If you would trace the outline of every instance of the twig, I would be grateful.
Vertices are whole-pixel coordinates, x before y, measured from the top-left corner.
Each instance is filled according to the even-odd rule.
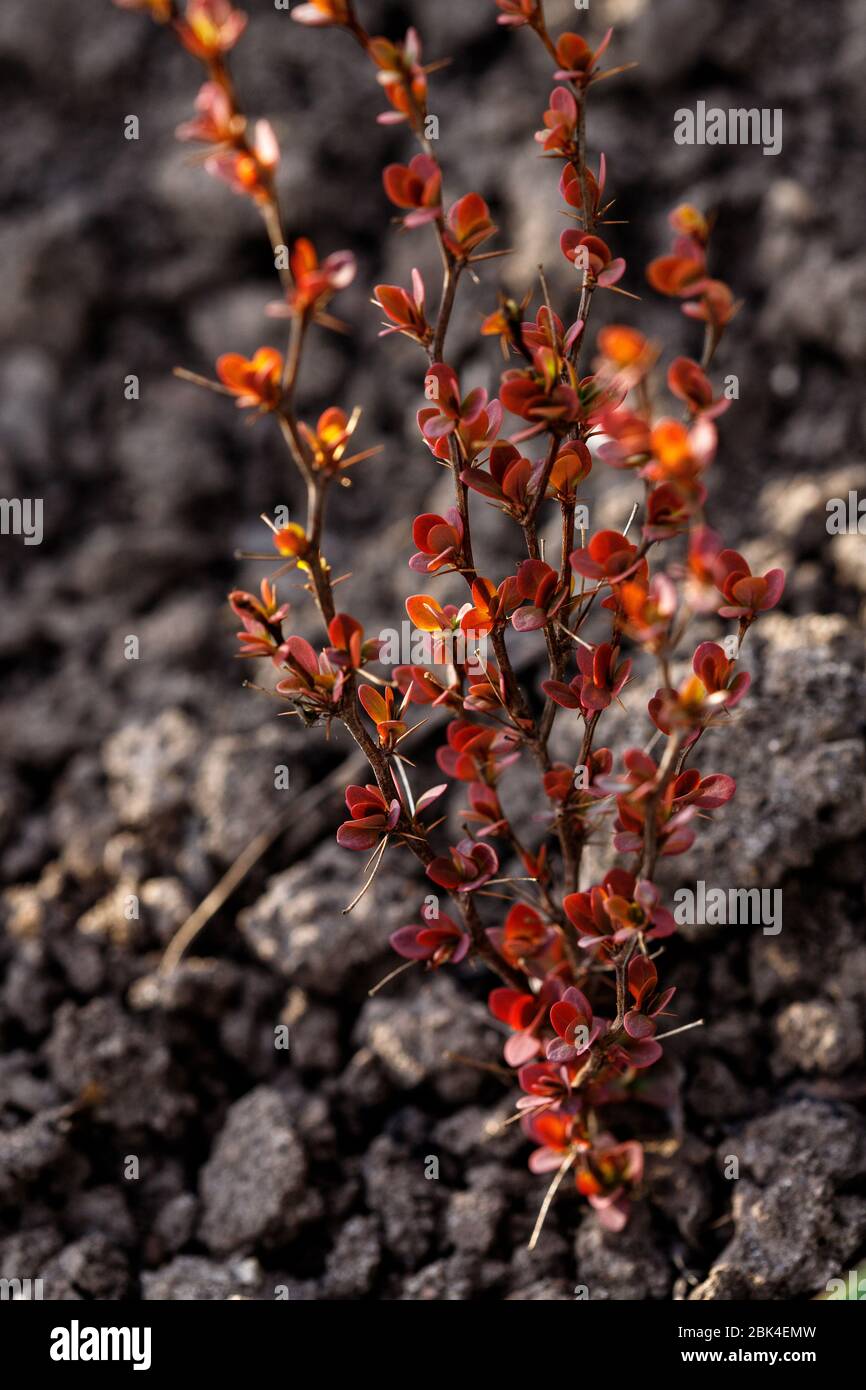
[[[549,1187],[543,1201],[527,1247],[530,1252],[534,1250],[539,1238],[550,1207],[560,1185],[565,1176],[575,1161],[576,1155],[573,1151],[567,1157],[561,1165]]]

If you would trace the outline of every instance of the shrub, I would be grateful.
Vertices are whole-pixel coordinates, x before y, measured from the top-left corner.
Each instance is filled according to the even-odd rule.
[[[365,890],[388,849],[410,852],[454,905],[446,916],[435,893],[390,940],[396,953],[430,972],[476,957],[500,978],[489,997],[490,1013],[509,1031],[504,1053],[522,1092],[516,1108],[534,1148],[529,1168],[556,1175],[541,1212],[568,1170],[607,1228],[621,1229],[644,1171],[641,1143],[615,1135],[617,1105],[640,1089],[641,1075],[663,1056],[661,1027],[675,992],[659,981],[657,944],[676,929],[655,882],[658,860],[690,848],[700,819],[732,799],[734,779],[693,765],[703,733],[726,724],[750,681],[737,665],[742,642],[759,614],[779,602],[785,577],[776,569],[760,577],[706,525],[704,477],[717,449],[717,421],[730,401],[716,395],[708,374],[719,342],[737,308],[731,290],[708,272],[710,224],[697,209],[682,205],[672,213],[673,248],[648,266],[648,283],[704,326],[702,359],[674,358],[666,376],[678,415],[660,413],[652,384],[660,348],[629,323],[599,331],[591,358],[588,323],[594,299],[605,292],[633,298],[621,285],[628,269],[605,239],[614,231],[604,157],[592,169],[586,155],[586,111],[592,90],[622,69],[601,67],[612,34],[593,51],[578,33],[548,34],[541,0],[497,0],[500,25],[529,29],[550,55],[554,84],[536,137],[542,157],[560,167],[559,189],[573,224],[560,235],[560,252],[576,267],[577,315],[557,315],[542,274],[536,316],[526,317],[533,289],[518,303],[502,294],[480,331],[499,340],[506,363],[497,400],[480,387],[465,393],[445,347],[455,297],[481,264],[508,253],[488,246],[498,232],[483,197],[471,190],[451,202],[429,132],[427,67],[414,29],[399,41],[368,35],[351,0],[313,0],[291,12],[298,23],[341,29],[371,64],[385,103],[380,122],[403,125],[420,149],[383,171],[384,190],[408,233],[436,238],[444,279],[434,316],[417,270],[408,285],[375,286],[384,335],[401,334],[419,350],[419,440],[453,479],[453,507],[406,522],[417,550],[406,558],[426,589],[407,601],[409,620],[426,641],[422,659],[381,675],[382,641],[366,636],[358,618],[337,609],[333,570],[321,547],[329,491],[374,450],[352,444],[358,417],[334,405],[311,426],[300,420],[295,398],[308,334],[333,327],[330,302],[357,273],[350,251],[320,257],[308,238],[297,239],[286,256],[278,194],[279,150],[270,124],[244,114],[229,71],[229,54],[246,27],[246,16],[222,0],[119,0],[169,26],[205,72],[194,115],[177,136],[206,146],[205,168],[259,208],[280,270],[281,296],[267,311],[288,324],[285,351],[263,346],[249,360],[229,352],[216,362],[217,381],[191,378],[233,397],[238,408],[272,417],[307,488],[307,519],[270,529],[278,569],[257,595],[235,591],[229,601],[241,624],[241,656],[273,663],[277,693],[307,725],[343,723],[369,762],[371,781],[345,790],[347,816],[336,837],[345,850],[369,855]],[[599,725],[629,686],[635,660],[656,663],[660,685],[647,710],[661,755],[633,745],[617,760],[599,741]],[[645,496],[640,522],[589,534],[579,489],[598,464],[642,478]],[[471,511],[477,504],[497,507],[519,528],[526,555],[512,574],[491,574],[474,553]],[[418,793],[405,755],[416,705],[439,717],[446,733],[436,758],[447,782]],[[289,631],[289,606],[278,599],[274,581],[297,570],[319,611],[326,638],[319,649]],[[502,803],[499,779],[516,758],[534,763],[547,810],[542,827]],[[694,616],[715,613],[738,624],[726,643],[700,642],[686,678],[675,686],[670,670]],[[536,633],[548,673],[529,690],[518,678],[508,641],[512,633]],[[463,838],[443,847],[430,811],[454,784],[464,784]],[[585,846],[612,831],[611,866],[595,884],[580,881]],[[545,560],[540,532],[551,508],[561,517],[558,559]],[[447,575],[459,576],[468,593],[462,607],[440,601],[431,589]],[[557,719],[569,720],[573,759],[553,761],[550,739]],[[590,618],[606,628],[594,641],[584,635]],[[507,859],[524,867],[520,877],[501,872]],[[518,423],[503,434],[506,412]]]

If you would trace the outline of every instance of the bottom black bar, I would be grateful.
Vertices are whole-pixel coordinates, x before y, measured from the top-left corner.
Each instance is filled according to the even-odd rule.
[[[424,1338],[421,1383],[429,1383],[439,1354],[450,1373],[470,1330],[475,1353],[483,1356],[486,1380],[500,1356],[512,1373],[515,1348],[538,1346],[538,1339],[552,1334],[564,1356],[578,1355],[582,1381],[592,1371],[628,1376],[679,1369],[698,1373],[710,1367],[813,1370],[824,1378],[849,1363],[848,1345],[858,1328],[848,1311],[827,1302],[792,1303],[594,1302],[576,1299],[571,1311],[552,1323],[515,1322],[516,1308],[477,1303],[467,1312],[472,1323],[440,1324],[406,1322],[403,1309],[379,1319],[366,1303],[356,1309],[339,1303],[229,1301],[225,1303],[58,1303],[17,1301],[0,1303],[0,1326],[6,1365],[18,1363],[52,1379],[91,1378],[102,1370],[160,1376],[183,1367],[205,1376],[289,1371],[298,1356],[324,1353],[330,1377],[343,1351],[355,1376],[367,1368],[388,1383],[388,1363],[402,1366],[401,1379],[416,1379],[398,1340],[405,1335]],[[465,1336],[455,1344],[452,1333]]]

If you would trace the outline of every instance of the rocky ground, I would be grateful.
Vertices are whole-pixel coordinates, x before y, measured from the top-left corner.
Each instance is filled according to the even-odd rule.
[[[665,211],[683,196],[718,210],[717,269],[746,301],[717,364],[740,379],[740,399],[724,422],[709,504],[714,524],[756,561],[790,569],[786,600],[749,638],[754,687],[735,730],[707,745],[739,782],[737,797],[675,869],[677,880],[783,889],[784,927],[777,937],[735,926],[676,940],[668,952],[681,1015],[707,1021],[671,1044],[648,1193],[624,1235],[609,1236],[564,1192],[532,1256],[524,1249],[542,1195],[517,1128],[500,1129],[514,1098],[497,1076],[446,1058],[447,1053],[494,1061],[502,1043],[483,1006],[487,980],[471,969],[430,981],[405,977],[371,1000],[366,992],[392,965],[386,935],[416,910],[418,886],[394,859],[348,919],[341,912],[358,887],[356,860],[333,844],[340,804],[329,777],[351,750],[277,720],[272,703],[241,689],[224,592],[261,574],[232,555],[261,545],[259,512],[301,504],[277,438],[169,375],[176,362],[207,373],[216,354],[268,341],[261,310],[273,293],[267,249],[250,209],[191,165],[171,133],[190,110],[193,64],[144,19],[80,0],[7,1],[0,11],[0,60],[8,111],[1,148],[0,493],[45,499],[43,545],[1,538],[0,851],[4,929],[0,944],[0,1278],[44,1278],[47,1296],[63,1299],[571,1299],[580,1285],[595,1299],[805,1298],[862,1258],[866,1245],[866,938],[864,934],[864,537],[826,534],[825,501],[866,487],[861,386],[866,355],[864,187],[852,176],[864,111],[862,6],[623,0],[592,0],[592,29],[616,22],[615,60],[641,64],[597,96],[590,129],[629,227],[616,230],[639,292],[642,263],[665,246]],[[372,632],[395,618],[410,587],[406,516],[445,501],[440,479],[414,434],[418,362],[393,341],[378,345],[369,286],[406,280],[420,243],[393,233],[377,170],[406,150],[400,133],[374,124],[381,99],[341,35],[303,32],[266,0],[248,0],[252,29],[238,53],[237,80],[256,111],[273,115],[284,153],[280,179],[291,235],[310,230],[323,251],[355,246],[361,270],[338,306],[354,336],[319,336],[302,390],[306,418],[333,402],[364,405],[363,444],[386,442],[331,513],[325,550],[353,573],[346,599]],[[569,290],[558,263],[555,180],[530,141],[549,86],[528,35],[498,32],[489,0],[360,2],[371,27],[396,34],[416,19],[430,58],[455,57],[434,83],[450,187],[480,189],[517,252],[504,271],[519,296],[543,259],[558,295]],[[783,152],[674,145],[673,111],[696,102],[783,108]],[[162,948],[247,843],[268,826],[272,844],[168,981],[153,976]],[[493,307],[495,269],[487,268],[455,321],[452,357],[464,380],[495,386],[495,356],[478,347],[478,317]],[[634,315],[645,331],[694,349],[676,307],[647,293]],[[631,501],[594,473],[594,521],[622,521]],[[290,791],[273,789],[276,763],[290,767]],[[123,139],[126,115],[139,115],[140,140]],[[124,399],[127,374],[140,377],[140,401]],[[139,637],[139,660],[124,659],[127,636]],[[289,1026],[288,1052],[273,1045],[280,1024]]]

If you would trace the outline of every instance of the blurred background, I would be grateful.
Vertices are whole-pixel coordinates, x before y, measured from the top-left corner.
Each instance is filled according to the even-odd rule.
[[[826,501],[866,489],[862,441],[866,279],[862,161],[866,16],[862,0],[809,6],[689,0],[593,0],[588,12],[549,0],[549,28],[575,27],[595,42],[614,24],[609,62],[639,65],[593,92],[588,123],[593,165],[603,150],[621,227],[609,229],[639,303],[596,294],[592,322],[629,321],[675,352],[700,353],[694,326],[645,284],[644,264],[668,248],[668,211],[683,199],[716,213],[711,268],[744,302],[714,363],[714,380],[736,374],[741,395],[723,419],[708,508],[712,524],[757,565],[790,571],[783,605],[749,637],[753,693],[738,725],[706,754],[739,778],[738,796],[676,868],[675,881],[784,888],[785,927],[777,939],[743,928],[670,948],[683,1018],[705,1015],[707,1026],[683,1037],[669,1065],[653,1163],[653,1199],[613,1243],[568,1195],[557,1205],[534,1257],[522,1250],[542,1195],[518,1130],[497,1131],[511,1096],[495,1075],[443,1059],[446,1051],[495,1062],[501,1042],[485,1015],[485,978],[404,980],[371,1001],[366,992],[389,968],[387,933],[413,917],[419,893],[395,859],[348,919],[359,863],[333,845],[346,736],[297,730],[272,701],[242,689],[225,592],[255,587],[266,570],[233,554],[264,547],[260,513],[304,504],[277,432],[172,376],[175,364],[211,376],[217,355],[282,341],[262,310],[277,295],[269,247],[253,207],[207,176],[173,130],[191,115],[200,70],[164,30],[103,0],[6,0],[0,15],[0,61],[7,111],[1,142],[0,495],[44,499],[44,542],[0,537],[0,859],[4,976],[0,1006],[0,1277],[44,1277],[55,1298],[272,1298],[277,1285],[302,1298],[566,1299],[579,1280],[598,1298],[789,1297],[812,1294],[859,1255],[866,1233],[863,1036],[866,978],[863,914],[865,538],[826,533]],[[332,404],[363,407],[358,446],[385,445],[330,506],[324,550],[345,581],[342,600],[371,633],[398,624],[410,591],[411,516],[449,505],[449,488],[416,434],[424,359],[405,339],[379,341],[373,284],[405,284],[417,264],[435,306],[439,261],[425,233],[396,230],[380,169],[413,153],[405,130],[375,124],[384,100],[354,44],[339,32],[305,30],[267,0],[246,0],[250,22],[232,63],[245,108],[272,120],[283,152],[278,179],[288,238],[311,235],[321,255],[348,247],[359,255],[358,278],[333,306],[351,331],[313,334],[298,395],[305,420]],[[366,28],[397,38],[417,23],[427,60],[452,59],[430,82],[448,198],[479,190],[513,253],[462,286],[447,353],[465,385],[496,389],[502,361],[479,329],[501,282],[519,299],[544,267],[565,322],[577,311],[573,272],[560,256],[557,172],[532,141],[552,86],[549,63],[533,35],[498,28],[493,0],[359,0]],[[674,143],[674,112],[696,105],[783,109],[783,150]],[[161,949],[253,838],[262,834],[257,860],[168,984],[152,977]],[[596,466],[588,487],[593,526],[623,524],[632,505],[629,484]],[[515,539],[478,516],[488,570],[501,575],[519,557]],[[313,617],[291,578],[292,630],[313,636]],[[723,1178],[728,1153],[741,1157],[739,1183]],[[289,1052],[274,1049],[277,1021],[289,1025]],[[285,763],[291,790],[274,790],[274,765]],[[425,1156],[440,1158],[440,1181],[424,1180]],[[138,116],[139,140],[123,138],[127,116]],[[125,399],[128,375],[139,377],[140,399]]]

